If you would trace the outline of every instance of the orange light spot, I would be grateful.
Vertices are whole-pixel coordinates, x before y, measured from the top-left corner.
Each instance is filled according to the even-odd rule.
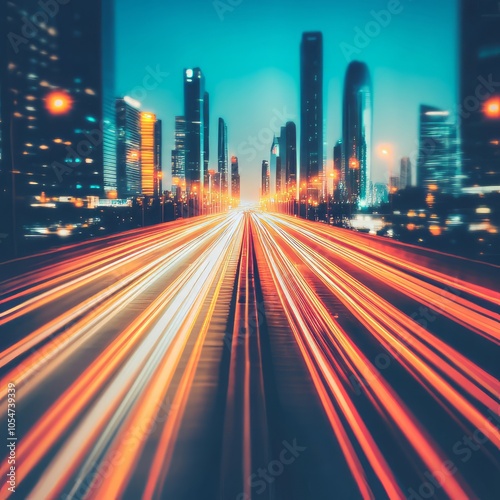
[[[68,112],[72,106],[72,101],[71,97],[67,94],[58,90],[47,95],[46,100],[46,107],[49,112],[53,114],[64,114]]]

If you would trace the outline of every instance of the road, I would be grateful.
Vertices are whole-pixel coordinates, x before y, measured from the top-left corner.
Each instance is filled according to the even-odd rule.
[[[13,477],[16,493],[8,490],[10,483],[2,479],[0,498],[69,499],[159,498],[187,499],[358,499],[493,498],[500,488],[498,346],[500,342],[500,268],[288,216],[251,211],[241,211],[131,231],[0,265],[0,394],[5,438],[0,469],[2,478]]]

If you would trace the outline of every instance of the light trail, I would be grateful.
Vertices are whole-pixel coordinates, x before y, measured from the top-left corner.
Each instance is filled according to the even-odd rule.
[[[136,230],[13,262],[22,272],[0,282],[0,411],[6,412],[8,383],[14,382],[19,389],[23,433],[16,447],[16,482],[21,495],[31,498],[55,498],[65,495],[74,499],[128,498],[161,499],[172,489],[179,495],[188,487],[176,479],[182,461],[181,473],[194,483],[200,474],[193,474],[186,456],[197,454],[215,432],[217,441],[208,454],[213,479],[209,491],[201,482],[196,495],[211,498],[271,498],[282,493],[279,476],[268,481],[263,493],[256,488],[255,478],[272,463],[280,456],[281,434],[290,436],[279,390],[294,391],[285,384],[290,373],[301,380],[312,400],[311,415],[325,416],[321,441],[334,449],[346,477],[341,479],[355,488],[360,498],[405,498],[412,481],[426,481],[422,471],[442,473],[456,432],[468,436],[479,430],[486,440],[475,456],[486,467],[496,467],[500,461],[492,450],[500,447],[498,424],[490,417],[498,412],[500,384],[492,368],[491,353],[500,345],[500,292],[481,283],[481,277],[461,268],[459,278],[448,275],[446,266],[460,268],[469,261],[276,214],[236,212]],[[443,495],[456,499],[479,498],[482,485],[469,470],[458,470],[439,485]],[[425,327],[411,313],[419,307],[428,309],[440,320]],[[298,428],[316,428],[306,409],[291,419]],[[381,352],[391,360],[391,370],[383,371],[373,360]],[[478,272],[498,276],[496,267],[470,262]],[[273,297],[273,311],[260,302],[262,296]],[[311,461],[317,458],[315,444],[307,442]],[[413,402],[414,392],[428,405],[422,409]],[[0,475],[8,473],[8,460],[0,461]],[[457,329],[460,335],[440,330],[443,324]],[[203,394],[210,384],[212,401],[204,401]],[[0,498],[13,496],[3,483]],[[452,428],[450,436],[441,436],[437,429]],[[212,428],[201,423],[210,412]],[[201,434],[190,439],[195,425]]]

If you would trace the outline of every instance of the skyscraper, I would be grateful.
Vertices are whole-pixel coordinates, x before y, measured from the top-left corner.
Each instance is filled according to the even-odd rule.
[[[313,196],[316,201],[319,197],[317,186],[311,185],[314,179],[323,179],[323,53],[323,41],[321,32],[308,32],[303,34],[301,45],[301,134],[300,143],[301,147],[300,160],[300,178],[301,188],[306,183],[306,192],[301,194],[301,198]]]
[[[225,122],[222,118],[219,118],[218,125],[218,172],[220,173],[221,193],[222,196],[228,196],[228,155],[227,132],[227,126]]]
[[[157,119],[155,123],[154,130],[155,142],[154,146],[155,150],[155,192],[154,196],[161,196],[163,193],[163,188],[162,181],[163,177],[162,168],[162,120]]]
[[[450,120],[450,112],[422,104],[420,108],[420,123],[419,152],[417,168],[417,178],[418,186],[429,191],[438,191],[444,194],[457,195],[460,187],[458,145],[456,127]]]
[[[463,156],[463,164],[464,184],[469,187],[474,186],[500,186],[500,87],[498,83],[500,79],[500,8],[497,0],[460,0],[461,53],[460,58],[461,73],[460,80],[460,97],[459,115],[461,122],[461,140]]]
[[[198,67],[193,69],[186,69],[184,72],[184,114],[186,122],[186,188],[188,195],[192,195],[196,193],[199,203],[199,210],[202,205],[203,186],[205,175],[205,163],[204,159],[205,145],[204,135],[205,129],[204,110],[205,85],[203,73]]]
[[[90,0],[83,2],[59,2],[57,15],[48,15],[37,0],[20,0],[15,2],[3,2],[0,11],[0,30],[3,34],[0,43],[0,159],[0,191],[4,210],[13,207],[13,196],[22,205],[32,196],[45,192],[48,196],[69,195],[83,197],[90,195],[115,197],[117,193],[116,152],[116,115],[114,79],[114,2],[110,0]],[[28,23],[32,25],[29,37],[22,36]],[[13,234],[13,228],[5,228],[2,233]]]
[[[343,163],[342,174],[348,198],[351,203],[358,202],[362,204],[367,203],[370,198],[372,139],[372,97],[371,82],[368,67],[362,62],[354,61],[349,64],[345,78],[344,87],[343,110],[343,137],[342,141],[343,149]]]
[[[273,141],[271,148],[270,155],[270,195],[274,198],[276,194],[279,190],[277,175],[277,161],[279,154],[279,143],[275,135]]]
[[[209,139],[210,130],[209,121],[210,123],[209,114],[209,96],[208,92],[204,92],[203,105],[203,136],[204,140],[203,142],[204,146],[203,150],[204,166],[203,173],[204,171],[204,189],[206,190],[208,187],[209,176],[208,172],[209,170],[210,148],[210,137]]]
[[[290,199],[296,199],[297,177],[297,159],[296,136],[296,127],[294,122],[287,122],[285,129],[285,157],[284,161],[285,169],[285,177],[287,197]]]
[[[173,183],[176,189],[181,187],[185,182],[185,172],[186,150],[186,122],[184,116],[175,116],[175,148],[172,152],[172,158],[171,163]]]
[[[161,121],[157,120],[153,113],[145,112],[141,112],[141,154],[142,188],[142,194],[153,197],[159,195],[161,190]]]
[[[231,197],[233,201],[233,208],[240,204],[240,180],[238,159],[235,155],[231,159]]]
[[[270,193],[270,174],[269,161],[265,160],[262,161],[261,176],[261,197],[264,198],[268,197]]]
[[[335,200],[339,201],[340,196],[341,192],[342,178],[342,143],[339,139],[334,147],[333,154],[333,195]]]
[[[412,183],[412,167],[411,162],[409,157],[402,157],[400,164],[400,189],[404,189],[407,187],[411,187]]]
[[[140,159],[141,141],[141,129],[140,112],[138,108],[139,103],[133,101],[132,99],[125,97],[116,100],[117,140],[117,189],[119,198],[124,198],[141,194],[141,163]]]

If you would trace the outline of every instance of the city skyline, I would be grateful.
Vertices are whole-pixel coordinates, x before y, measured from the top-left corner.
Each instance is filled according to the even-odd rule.
[[[373,182],[388,181],[387,161],[377,155],[376,146],[390,143],[394,150],[394,169],[402,156],[416,156],[418,149],[418,109],[425,102],[452,111],[457,101],[457,8],[455,0],[431,7],[430,2],[375,2],[368,7],[357,1],[348,6],[335,6],[316,0],[312,9],[297,5],[281,13],[285,21],[263,40],[250,35],[257,21],[263,29],[275,20],[283,1],[269,6],[260,1],[240,5],[222,13],[217,11],[212,3],[197,5],[197,17],[190,20],[189,36],[182,29],[190,10],[180,4],[168,9],[153,1],[148,3],[151,8],[132,13],[132,3],[125,0],[117,13],[117,77],[119,93],[142,99],[144,106],[157,112],[164,120],[164,147],[166,151],[174,149],[174,116],[182,114],[182,71],[187,67],[201,67],[206,79],[206,90],[211,94],[210,127],[216,131],[218,118],[223,117],[228,126],[229,156],[238,155],[242,172],[244,200],[257,199],[260,187],[251,174],[257,172],[263,160],[268,158],[273,136],[288,121],[295,121],[300,135],[300,46],[302,34],[307,31],[322,31],[324,44],[324,102],[327,167],[332,168],[331,150],[341,135],[341,110],[343,79],[349,60],[361,60],[367,64],[372,76],[374,97],[374,133]],[[354,36],[371,22],[368,28],[381,33],[367,39],[366,48]],[[395,13],[375,30],[376,14],[387,10],[389,4]],[[148,35],[143,41],[132,31],[130,23],[148,26]],[[210,147],[217,151],[217,134],[210,135]],[[216,169],[216,157],[211,157],[210,168]],[[164,176],[170,178],[170,169],[164,164]],[[419,46],[415,51],[414,39],[420,35]],[[138,58],[146,42],[150,48]],[[434,53],[436,45],[440,47],[441,58]],[[251,137],[257,137],[257,146],[250,143]],[[165,29],[155,29],[161,21]]]

